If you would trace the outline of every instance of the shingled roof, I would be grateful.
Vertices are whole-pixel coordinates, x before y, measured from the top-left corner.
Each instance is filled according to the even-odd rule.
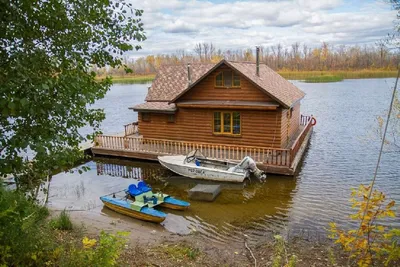
[[[165,65],[160,68],[152,85],[149,89],[146,99],[147,102],[175,102],[181,96],[195,86],[199,82],[214,70],[223,64],[225,64],[240,73],[261,90],[262,90],[286,108],[290,107],[295,103],[304,97],[305,93],[264,64],[260,64],[259,72],[259,76],[256,75],[256,67],[255,63],[245,62],[238,62],[222,60],[216,64],[203,64],[199,63],[191,64],[191,78],[192,82],[189,87],[187,71],[187,65]]]
[[[162,65],[157,72],[155,79],[150,87],[147,95],[145,100],[149,102],[169,102],[173,99],[188,87],[189,83],[188,82],[187,65]],[[217,64],[195,63],[191,65],[191,80],[194,82],[198,80],[203,76]]]
[[[132,109],[135,111],[140,111],[144,112],[145,111],[149,112],[153,111],[158,112],[156,111],[169,112],[175,112],[176,110],[176,106],[174,103],[162,102],[148,102],[140,104],[130,108],[128,109]]]

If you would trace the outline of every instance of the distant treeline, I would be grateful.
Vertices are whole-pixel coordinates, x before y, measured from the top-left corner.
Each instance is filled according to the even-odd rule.
[[[400,58],[388,48],[385,42],[379,42],[373,45],[340,45],[334,46],[324,42],[320,47],[312,48],[306,44],[294,43],[289,47],[285,47],[281,44],[269,46],[260,47],[260,60],[273,69],[279,71],[315,71],[362,70],[395,70]],[[132,70],[134,75],[143,75],[155,73],[162,64],[174,64],[200,62],[217,62],[224,58],[228,60],[237,61],[255,61],[255,49],[251,48],[242,50],[223,50],[216,48],[214,44],[210,43],[199,43],[194,46],[192,54],[182,50],[178,50],[172,54],[150,55],[146,57],[141,57],[136,60],[125,58],[125,64]],[[96,73],[101,76],[105,75],[122,76],[126,75],[124,69],[101,69],[95,68]]]

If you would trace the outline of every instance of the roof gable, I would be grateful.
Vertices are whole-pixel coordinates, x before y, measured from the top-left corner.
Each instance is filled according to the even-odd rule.
[[[152,102],[156,101],[161,102],[174,102],[180,97],[192,88],[217,68],[223,64],[225,64],[241,74],[256,86],[286,108],[290,107],[295,103],[304,97],[305,93],[264,64],[260,64],[259,76],[256,75],[256,67],[255,63],[243,62],[237,62],[222,60],[216,64],[207,64],[199,63],[191,64],[191,80],[193,81],[189,86],[186,65],[165,65],[160,68],[152,85],[149,90],[145,101]]]
[[[202,100],[236,101],[239,100],[257,102],[263,101],[268,102],[275,102],[276,100],[271,97],[266,91],[261,89],[246,77],[227,64],[224,63],[217,66],[207,73],[204,79],[199,79],[195,84],[191,85],[190,89],[186,89],[176,97],[174,102]],[[234,87],[232,83],[232,88],[227,88],[224,86],[215,86],[216,78],[219,74],[223,73],[227,74],[227,71],[235,73],[240,76],[241,83],[239,87]]]

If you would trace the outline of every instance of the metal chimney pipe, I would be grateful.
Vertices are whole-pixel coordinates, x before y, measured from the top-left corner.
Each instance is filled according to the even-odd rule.
[[[190,69],[191,66],[189,62],[187,65],[188,79],[188,83],[190,86],[191,82],[191,67]]]
[[[259,60],[260,62],[259,58],[259,54],[260,50],[259,46],[256,46],[256,75],[259,76],[259,62],[260,64]]]

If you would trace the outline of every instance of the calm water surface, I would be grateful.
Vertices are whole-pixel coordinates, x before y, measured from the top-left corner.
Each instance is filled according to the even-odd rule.
[[[168,231],[185,234],[196,231],[213,240],[226,243],[243,240],[242,234],[246,234],[251,242],[261,242],[275,233],[302,235],[319,238],[325,236],[328,222],[333,221],[348,227],[352,224],[348,219],[350,212],[348,200],[351,188],[370,181],[372,177],[379,151],[379,141],[374,133],[378,126],[376,117],[385,115],[389,102],[394,79],[366,79],[362,80],[347,80],[338,83],[314,84],[293,82],[307,94],[301,106],[302,114],[313,114],[318,120],[308,149],[299,172],[295,177],[269,176],[265,184],[253,183],[244,189],[241,185],[225,184],[220,196],[212,203],[191,201],[191,208],[184,212],[167,211],[169,215],[162,225]],[[91,171],[80,175],[76,173],[60,173],[53,178],[50,191],[50,206],[56,209],[86,210],[100,216],[125,217],[104,209],[98,196],[120,190],[142,178],[156,189],[183,199],[187,201],[187,191],[199,182],[194,180],[176,176],[156,163],[109,159],[96,159],[86,164],[91,167]],[[139,85],[128,84],[114,86],[104,99],[94,106],[104,108],[107,116],[103,124],[103,132],[108,133],[123,132],[123,125],[136,120],[138,115],[127,108],[144,101],[148,85]],[[376,184],[378,189],[383,190],[388,196],[400,203],[400,153],[387,148],[383,156]],[[400,222],[397,217],[384,223],[400,227]],[[134,220],[126,223],[140,223]]]

